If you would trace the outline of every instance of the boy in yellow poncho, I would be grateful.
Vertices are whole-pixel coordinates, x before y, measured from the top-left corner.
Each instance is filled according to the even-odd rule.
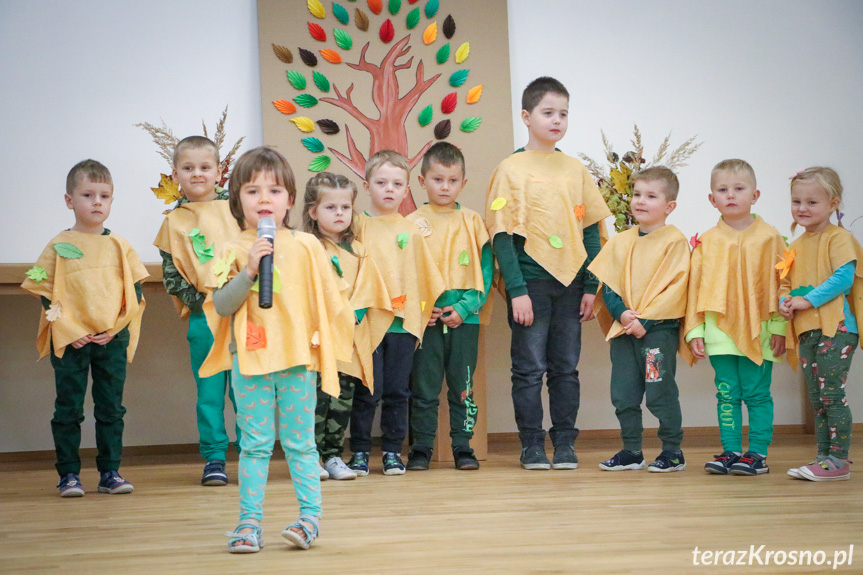
[[[37,345],[41,358],[49,354],[55,373],[56,391],[55,412],[51,423],[57,458],[55,466],[60,476],[58,487],[61,497],[78,497],[86,494],[79,477],[81,466],[79,455],[84,402],[89,374],[92,370],[95,426],[98,453],[96,461],[100,477],[98,491],[112,494],[130,493],[134,487],[118,474],[121,461],[124,409],[122,402],[127,363],[132,361],[137,346],[144,307],[140,282],[149,275],[136,254],[127,241],[102,226],[110,213],[113,197],[112,176],[105,166],[93,160],[85,160],[74,166],[67,176],[65,201],[75,215],[75,225],[54,238],[45,249],[34,267],[29,270],[22,288],[41,298],[44,309],[41,317]]]

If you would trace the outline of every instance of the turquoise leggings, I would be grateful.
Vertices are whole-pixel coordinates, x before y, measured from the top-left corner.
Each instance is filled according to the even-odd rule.
[[[276,408],[279,421],[278,435],[287,460],[301,515],[320,517],[322,512],[318,456],[315,443],[316,373],[309,371],[303,366],[296,366],[289,369],[260,376],[248,376],[240,374],[236,354],[233,358],[232,383],[237,403],[237,417],[241,430],[239,466],[240,520],[255,519],[260,521],[271,456],[276,438]]]

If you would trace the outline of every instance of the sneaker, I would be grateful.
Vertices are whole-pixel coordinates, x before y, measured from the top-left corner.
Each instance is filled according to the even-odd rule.
[[[480,465],[472,450],[453,451],[455,469],[460,470],[475,470],[479,469]]]
[[[523,448],[520,459],[520,463],[523,468],[527,470],[548,470],[551,466],[544,449],[543,445],[533,445]]]
[[[351,480],[357,478],[357,472],[349,468],[340,457],[334,456],[327,460],[324,466],[325,469],[328,473],[329,478],[336,480]]]
[[[628,450],[621,450],[608,460],[599,463],[599,468],[608,471],[640,470],[645,467],[645,462],[641,451],[635,452]]]
[[[430,461],[431,453],[421,449],[413,449],[409,454],[407,465],[407,470],[416,471],[428,470],[430,466]]]
[[[758,475],[770,472],[766,462],[766,458],[754,452],[747,452],[740,457],[739,461],[733,464],[730,469],[730,473],[736,475]]]
[[[653,463],[648,465],[648,471],[664,473],[684,470],[686,466],[685,460],[682,451],[667,451],[663,450]]]
[[[69,473],[61,478],[57,485],[58,490],[61,497],[81,497],[85,495],[85,490],[79,479],[79,475],[74,473]]]
[[[394,452],[384,452],[382,459],[383,467],[383,475],[404,475],[406,468],[399,454]]]
[[[794,478],[803,478],[800,473],[802,468],[811,465],[816,464],[828,458],[828,456],[818,455],[815,460],[811,461],[807,464],[801,467],[791,468],[787,471],[787,475]]]
[[[714,460],[705,464],[704,468],[706,472],[713,474],[718,474],[727,475],[731,467],[740,460],[741,455],[737,453],[729,451],[724,451],[722,454],[714,456]]]
[[[556,470],[569,469],[577,469],[578,465],[578,460],[573,446],[568,444],[555,447],[552,461],[551,468]]]
[[[101,474],[98,486],[98,491],[102,493],[117,494],[124,494],[131,493],[134,489],[133,485],[122,478],[117,471],[106,471]]]
[[[850,479],[850,465],[846,462],[841,466],[841,462],[837,463],[833,457],[828,457],[823,460],[799,468],[799,478],[814,481],[838,481]]]
[[[206,462],[201,479],[201,484],[205,486],[225,486],[228,482],[228,478],[226,472],[226,465],[225,461],[219,460],[214,460]]]
[[[330,475],[327,469],[321,464],[320,460],[318,461],[319,473],[319,479],[322,481],[328,480],[330,477]]]
[[[367,476],[369,473],[369,452],[354,452],[347,464],[348,468],[354,471],[358,477],[361,476]]]

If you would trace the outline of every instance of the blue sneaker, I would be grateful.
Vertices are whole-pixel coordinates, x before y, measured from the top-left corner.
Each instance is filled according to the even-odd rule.
[[[705,464],[704,468],[706,472],[713,474],[718,474],[727,475],[734,464],[735,464],[741,459],[741,454],[729,451],[725,451],[719,455],[714,456],[714,460]]]
[[[747,452],[741,456],[739,460],[730,467],[730,473],[734,475],[757,475],[769,473],[769,468],[766,461],[766,457],[760,455],[754,452]]]
[[[405,474],[406,468],[399,454],[394,452],[385,452],[382,457],[383,469],[383,475],[401,475]]]
[[[635,452],[628,450],[621,450],[609,459],[599,463],[599,468],[603,470],[609,471],[642,470],[645,466],[645,462],[641,451]]]
[[[367,476],[369,473],[369,452],[355,452],[351,457],[348,463],[348,467],[355,472],[356,472],[357,476]]]
[[[228,477],[226,473],[226,465],[225,461],[219,460],[213,460],[207,462],[204,468],[201,480],[201,484],[205,486],[225,486],[228,482]]]
[[[133,485],[122,478],[117,471],[108,471],[101,474],[100,481],[98,487],[98,491],[102,493],[117,494],[122,494],[131,493],[134,489]]]
[[[667,451],[663,450],[654,462],[650,463],[648,467],[648,472],[658,472],[663,473],[681,471],[686,468],[685,460],[682,451]]]
[[[69,473],[60,479],[57,485],[58,490],[61,497],[81,497],[85,495],[85,490],[79,479],[79,475],[74,473]]]

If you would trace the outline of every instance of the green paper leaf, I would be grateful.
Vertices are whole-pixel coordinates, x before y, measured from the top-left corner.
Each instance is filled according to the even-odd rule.
[[[313,79],[316,86],[323,92],[330,92],[330,83],[326,76],[319,72],[315,71],[313,73]]]
[[[419,124],[422,126],[427,126],[431,122],[433,115],[433,109],[431,105],[426,106],[420,113],[418,117]]]
[[[337,3],[333,3],[332,11],[334,16],[344,25],[348,24],[350,20],[349,15],[347,11],[344,7]]]
[[[788,245],[789,247],[789,238],[786,236],[782,236],[783,239],[787,247]]]
[[[84,255],[82,251],[78,248],[72,244],[68,243],[58,243],[53,245],[54,248],[58,255],[66,259],[79,259]]]
[[[343,277],[343,271],[341,267],[339,257],[334,255],[330,259],[339,277]]]
[[[408,245],[409,239],[409,233],[399,233],[396,237],[397,243],[400,249],[404,249]]]
[[[388,8],[391,15],[397,15],[401,7],[401,0],[389,0]]]
[[[26,275],[29,279],[37,283],[39,283],[44,280],[48,278],[47,272],[42,267],[38,266],[34,266],[28,270],[27,269]]]
[[[325,147],[322,142],[318,139],[314,137],[306,137],[301,140],[304,147],[308,150],[313,153],[320,153],[324,151]]]
[[[193,228],[187,235],[190,237],[194,237],[199,235],[201,233],[199,228]]]
[[[420,12],[419,8],[415,8],[410,11],[408,15],[407,14],[406,25],[407,29],[412,29],[416,27],[420,20]]]
[[[549,237],[549,244],[553,247],[557,249],[562,249],[563,247],[563,243],[560,237],[556,235],[553,235]]]
[[[477,117],[468,117],[463,120],[460,125],[460,129],[464,132],[469,133],[474,131],[479,128],[483,118]]]
[[[438,11],[439,7],[439,0],[429,0],[425,6],[425,14],[427,18],[431,18],[435,16]]]
[[[460,253],[458,261],[459,265],[463,266],[467,266],[470,262],[470,258],[468,253],[465,249]]]
[[[327,155],[322,155],[315,158],[309,165],[309,170],[314,172],[318,172],[325,171],[329,167],[331,162],[331,158]]]
[[[450,44],[446,43],[437,51],[436,58],[438,64],[444,64],[449,59],[450,53]]]
[[[449,80],[449,84],[453,87],[458,87],[462,85],[466,82],[469,73],[469,69],[463,69],[455,72],[450,76]]]
[[[305,108],[309,108],[314,106],[318,104],[318,99],[313,96],[309,94],[300,94],[294,98],[294,102],[296,102],[296,104]]]
[[[214,242],[210,246],[206,246],[206,239],[203,233],[198,228],[194,228],[188,235],[191,239],[194,252],[201,264],[205,263],[214,257]]]
[[[333,33],[336,41],[337,45],[344,50],[351,50],[353,43],[352,38],[348,32],[338,29],[334,29]]]
[[[304,90],[307,84],[306,79],[302,73],[290,69],[287,73],[288,81],[295,89],[300,90]]]
[[[801,286],[790,291],[790,296],[804,296],[814,290],[814,288],[813,285]]]

